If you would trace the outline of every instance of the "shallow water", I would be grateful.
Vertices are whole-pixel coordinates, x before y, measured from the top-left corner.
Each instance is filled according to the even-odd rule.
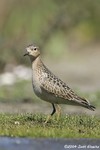
[[[0,137],[0,150],[63,150],[68,149],[73,150],[71,149],[75,150],[84,149],[89,149],[87,150],[94,149],[100,149],[100,139],[41,139],[43,138],[39,139],[23,138],[16,138],[4,137]]]

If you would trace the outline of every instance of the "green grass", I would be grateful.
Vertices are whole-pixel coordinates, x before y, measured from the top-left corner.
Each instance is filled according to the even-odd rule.
[[[61,117],[58,122],[56,119],[56,116],[52,117],[50,121],[44,126],[44,122],[46,118],[46,116],[45,115],[37,114],[31,115],[33,114],[13,114],[15,115],[9,114],[0,114],[0,135],[3,136],[22,137],[39,137],[63,138],[100,138],[100,118],[96,116],[77,115],[73,115],[61,116]]]
[[[56,120],[56,116],[52,117],[49,123],[48,122],[46,126],[44,126],[45,119],[46,121],[46,117],[45,115],[37,114],[31,115],[33,114],[0,114],[0,135],[3,136],[25,137],[43,137],[62,138],[83,138],[81,137],[88,138],[100,138],[100,118],[97,116],[76,115],[72,115],[62,116],[61,117],[59,121]],[[20,102],[24,100],[25,98],[32,99],[33,105],[35,101],[35,100],[31,85],[30,86],[30,82],[26,81],[26,82],[21,81],[23,82],[14,83],[16,84],[12,86],[2,86],[2,88],[0,90],[0,102],[16,102],[16,101]],[[92,103],[96,106],[100,107],[100,100],[99,102],[100,96],[100,92],[98,91],[94,93],[84,93],[83,95],[82,94],[79,90],[79,94],[82,95],[83,97],[87,96],[86,97],[91,100],[91,104]]]

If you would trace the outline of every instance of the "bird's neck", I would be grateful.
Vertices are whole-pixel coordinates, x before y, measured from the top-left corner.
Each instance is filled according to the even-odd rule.
[[[40,56],[39,56],[34,60],[32,62],[32,69],[34,69],[42,67],[43,63],[41,60]]]

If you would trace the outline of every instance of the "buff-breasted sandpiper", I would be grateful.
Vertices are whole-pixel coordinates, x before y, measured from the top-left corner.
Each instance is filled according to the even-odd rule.
[[[47,123],[50,117],[51,116],[56,112],[58,112],[58,117],[59,115],[61,110],[59,105],[57,104],[64,104],[71,105],[82,106],[89,109],[94,111],[95,109],[96,108],[92,105],[90,103],[87,99],[83,98],[82,98],[76,94],[73,90],[60,79],[53,74],[43,63],[40,57],[40,52],[39,48],[33,45],[28,45],[26,49],[26,54],[25,52],[24,56],[28,55],[30,58],[32,65],[32,83],[34,92],[39,98],[52,104],[53,108],[53,109],[52,113],[48,116],[46,122],[44,123]]]

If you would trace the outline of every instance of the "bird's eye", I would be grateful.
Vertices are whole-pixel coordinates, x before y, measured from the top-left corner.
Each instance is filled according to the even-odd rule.
[[[34,49],[35,50],[37,50],[36,46]]]

